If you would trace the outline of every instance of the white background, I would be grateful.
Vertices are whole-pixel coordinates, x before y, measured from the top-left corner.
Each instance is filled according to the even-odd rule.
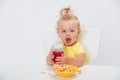
[[[99,65],[105,65],[120,66],[120,30],[119,32],[120,26],[120,1],[118,0],[0,0],[0,70],[4,70],[10,66],[17,64],[40,64],[42,61],[39,59],[44,56],[42,56],[43,52],[41,32],[47,29],[55,29],[56,21],[59,15],[59,12],[62,7],[70,6],[74,11],[74,12],[79,18],[82,25],[87,28],[100,30],[101,34],[100,52],[94,63],[94,64]]]

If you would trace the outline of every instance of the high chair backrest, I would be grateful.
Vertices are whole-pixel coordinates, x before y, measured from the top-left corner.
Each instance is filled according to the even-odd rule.
[[[90,62],[97,57],[98,53],[99,53],[100,39],[100,32],[98,30],[94,29],[86,29],[82,31],[80,35],[80,39],[79,40],[84,47],[85,50],[88,56],[89,56]]]
[[[99,52],[100,37],[100,32],[98,30],[92,29],[83,29],[85,30],[81,31],[80,36],[79,42],[80,40],[80,42],[83,46],[91,62],[94,58],[95,59]],[[47,31],[46,31],[42,33],[43,37],[42,36],[43,42],[44,53],[46,56],[49,52],[53,44],[54,45],[58,40],[59,42],[59,38],[56,31],[49,30]]]

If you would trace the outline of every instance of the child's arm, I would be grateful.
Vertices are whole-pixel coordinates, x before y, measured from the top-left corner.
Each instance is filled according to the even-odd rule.
[[[54,64],[53,60],[52,60],[54,56],[53,55],[52,51],[50,51],[50,52],[46,58],[46,63],[49,65],[53,65]]]
[[[56,61],[57,60],[58,61],[57,64],[69,64],[77,66],[81,67],[79,66],[83,66],[84,62],[84,53],[80,53],[82,54],[78,54],[75,58],[66,56],[64,55],[61,57],[57,57]]]
[[[67,57],[67,63],[70,64],[75,65],[80,67],[83,66],[84,62],[84,54],[82,53],[80,54],[78,54],[75,58],[69,57]]]

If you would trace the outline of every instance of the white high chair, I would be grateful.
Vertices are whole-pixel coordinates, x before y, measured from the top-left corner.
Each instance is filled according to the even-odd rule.
[[[80,40],[80,42],[83,46],[89,58],[89,61],[91,65],[91,62],[95,59],[99,52],[100,37],[100,32],[98,30],[92,29],[83,29],[85,30],[81,31],[80,38],[79,42]],[[59,38],[56,32],[57,31],[48,30],[50,31],[47,31],[43,32],[42,36],[43,35],[42,39],[43,37],[43,43],[44,53],[46,56],[49,52],[53,44],[54,45],[58,40],[59,42]]]
[[[84,47],[85,50],[89,58],[90,65],[92,62],[97,56],[99,52],[100,40],[100,32],[98,30],[94,29],[86,29],[82,31],[80,35],[80,40],[79,40]]]

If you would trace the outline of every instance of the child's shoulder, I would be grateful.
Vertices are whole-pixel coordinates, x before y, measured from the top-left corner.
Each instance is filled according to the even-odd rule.
[[[80,46],[81,44],[82,43],[78,42],[74,45],[76,45]]]
[[[78,42],[73,46],[81,48],[82,47],[83,47],[81,43],[79,42]]]

